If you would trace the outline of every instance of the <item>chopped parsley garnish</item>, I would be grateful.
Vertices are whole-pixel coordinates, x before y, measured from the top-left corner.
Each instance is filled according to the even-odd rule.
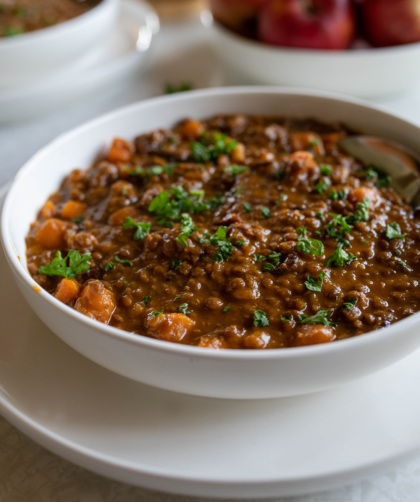
[[[79,216],[78,216],[72,219],[72,222],[76,223],[80,223],[84,221],[86,217],[85,215],[81,215]]]
[[[164,308],[163,307],[161,311],[152,311],[152,318],[156,317],[158,315],[163,313],[164,312]]]
[[[297,228],[297,233],[300,234],[301,237],[305,237],[307,232],[307,227],[301,227]]]
[[[285,195],[287,194],[282,193],[279,198],[276,202],[276,205],[279,204],[285,200],[287,196]]]
[[[271,271],[275,269],[275,266],[274,265],[270,263],[266,263],[266,265],[265,263],[262,270],[265,272],[268,271]]]
[[[111,261],[109,262],[105,265],[105,272],[107,272],[113,270],[115,268],[115,264]]]
[[[189,304],[185,303],[181,305],[180,305],[178,309],[178,312],[184,314],[184,315],[188,315],[193,312],[191,311],[193,310],[188,311],[188,305]]]
[[[334,326],[334,323],[333,323],[326,318],[331,315],[333,312],[333,308],[329,311],[322,309],[321,309],[314,315],[309,317],[303,314],[298,316],[302,324],[321,324],[325,326]]]
[[[367,244],[367,242],[365,238],[361,238],[361,243],[363,244]]]
[[[395,251],[397,255],[401,255],[403,253],[399,250],[397,250]]]
[[[326,264],[329,268],[331,266],[342,267],[348,265],[358,258],[352,253],[348,253],[342,249],[342,244],[338,244],[336,251],[328,258]]]
[[[405,267],[407,267],[406,263],[403,261],[401,260],[396,263],[399,265]]]
[[[192,84],[186,83],[182,83],[178,85],[166,84],[165,89],[165,94],[171,94],[176,93],[189,91],[193,89],[193,88]]]
[[[308,255],[322,256],[324,253],[324,246],[322,242],[318,240],[304,237],[304,235],[300,235],[298,239],[297,248],[298,251]]]
[[[173,300],[176,301],[178,301],[182,299],[182,297],[177,297]]]
[[[332,190],[328,193],[328,197],[332,200],[345,200],[347,195],[347,192],[343,189],[337,192],[336,190]]]
[[[306,282],[304,283],[307,288],[308,289],[312,291],[319,292],[321,291],[323,282],[323,278],[327,275],[324,272],[319,274],[317,279],[315,276],[309,275]]]
[[[265,256],[263,255],[256,254],[254,255],[256,262],[266,259],[265,258]]]
[[[190,213],[194,214],[209,210],[215,207],[214,200],[203,201],[204,193],[201,189],[188,193],[180,186],[172,186],[170,192],[164,190],[152,200],[147,211],[155,213],[158,219],[158,224],[163,226],[172,227],[173,223],[169,220],[180,220],[182,213]]]
[[[320,219],[322,221],[324,220],[324,216],[322,212],[321,211],[317,211],[316,213],[316,217]]]
[[[292,320],[293,316],[291,315],[287,317],[285,317],[281,316],[280,318],[282,322],[288,322]]]
[[[407,233],[402,234],[401,231],[400,226],[396,223],[392,223],[386,226],[386,237],[391,240],[392,239],[399,239],[404,240],[404,239],[407,234]]]
[[[318,194],[321,194],[327,190],[331,185],[331,183],[329,179],[327,178],[325,179],[320,181],[316,184],[314,188],[314,192]]]
[[[332,167],[330,165],[324,164],[322,165],[320,165],[320,170],[322,175],[325,176],[330,176],[332,171]]]
[[[382,177],[375,183],[375,186],[378,188],[387,188],[391,185],[392,179],[393,178],[389,175],[386,175]]]
[[[198,229],[191,217],[186,213],[181,214],[181,224],[180,229],[181,233],[179,235],[175,240],[180,244],[185,247],[188,245],[187,238],[194,233]]]
[[[269,261],[277,265],[279,264],[280,260],[281,253],[275,252],[273,251],[266,257],[268,261]]]
[[[147,306],[148,302],[149,304],[151,300],[151,296],[146,296],[148,297],[143,297],[143,302],[144,306]]]
[[[358,301],[358,298],[352,297],[348,299],[348,301],[343,303],[343,307],[347,309],[349,311],[351,311]]]
[[[63,258],[60,251],[57,251],[55,258],[48,264],[39,267],[39,273],[50,276],[61,276],[65,278],[73,278],[77,275],[89,269],[91,264],[89,260],[91,259],[91,253],[86,253],[82,255],[76,250],[70,250],[66,258]],[[66,264],[68,259],[68,265]]]
[[[204,238],[200,239],[199,242],[208,244],[212,244],[218,246],[219,250],[215,254],[212,261],[219,262],[224,260],[228,260],[233,251],[233,247],[231,243],[232,238],[226,238],[227,226],[220,226],[217,230],[214,235],[204,233]]]
[[[260,206],[261,216],[261,218],[265,219],[270,218],[271,214],[270,209],[264,206]]]
[[[308,142],[309,146],[318,146],[319,144],[319,140],[309,140]]]
[[[348,234],[354,227],[348,223],[347,218],[342,215],[338,214],[330,214],[334,218],[327,225],[326,230],[328,235],[333,238],[337,237],[341,235],[342,236]],[[339,227],[337,231],[336,227]]]
[[[224,307],[223,312],[224,313],[228,312],[231,308],[232,307]]]
[[[233,242],[233,245],[238,246],[236,247],[241,247],[245,245],[245,239],[243,239]]]
[[[266,314],[262,311],[260,310],[256,310],[252,313],[254,313],[254,326],[260,327],[269,326],[269,321]]]
[[[176,269],[177,271],[182,263],[182,260],[174,258],[173,260],[172,258],[172,269],[176,271]]]
[[[231,165],[233,166],[229,166],[225,167],[224,171],[233,175],[238,175],[248,171],[248,168],[245,166],[235,165]]]
[[[244,202],[242,203],[243,207],[243,211],[247,213],[252,211],[252,207],[251,204],[247,203],[248,202]]]
[[[389,187],[392,181],[391,176],[387,174],[378,167],[371,165],[363,172],[367,181],[377,179],[375,186],[379,188],[384,188]]]
[[[200,141],[193,141],[190,143],[193,159],[197,162],[207,162],[212,160],[215,161],[222,154],[229,154],[234,150],[237,144],[237,141],[230,138],[225,134],[216,131],[209,133],[202,133]]]
[[[126,217],[126,219],[123,225],[122,226],[123,229],[128,228],[134,228],[136,229],[133,236],[134,240],[138,240],[143,239],[147,236],[151,227],[151,223],[136,222],[130,217]]]
[[[349,223],[365,222],[369,221],[369,212],[370,200],[369,198],[365,198],[362,203],[358,203],[357,205],[357,209],[354,213],[354,214],[346,218]]]
[[[134,167],[136,168],[132,168],[128,167],[124,170],[131,176],[138,176],[145,173],[142,167],[138,166]]]
[[[133,263],[129,260],[127,259],[123,260],[121,259],[117,256],[116,255],[113,259],[116,263],[131,267],[133,266]]]

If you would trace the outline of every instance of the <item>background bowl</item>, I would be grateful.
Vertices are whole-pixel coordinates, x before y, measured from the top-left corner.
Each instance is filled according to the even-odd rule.
[[[90,166],[100,152],[104,152],[115,136],[131,138],[140,133],[163,127],[170,127],[185,117],[205,118],[218,113],[238,113],[318,119],[327,122],[343,122],[351,128],[398,141],[420,154],[420,127],[359,101],[321,93],[256,87],[252,88],[225,88],[177,94],[141,102],[95,120],[57,139],[32,158],[20,171],[13,182],[4,204],[1,222],[2,245],[15,279],[26,300],[47,326],[72,347],[87,357],[111,370],[135,380],[169,390],[204,396],[224,398],[265,398],[304,394],[336,386],[379,370],[406,356],[420,346],[420,312],[386,328],[353,338],[322,345],[262,351],[228,350],[218,351],[160,341],[122,331],[95,321],[64,305],[37,285],[27,270],[25,236],[40,207],[72,169]]]
[[[99,4],[84,14],[54,26],[12,37],[0,38],[0,87],[8,87],[25,83],[27,81],[33,82],[50,74],[56,73],[70,64],[75,64],[77,58],[84,56],[93,46],[100,44],[111,29],[116,19],[118,10],[118,0],[102,0]]]
[[[204,13],[202,17],[203,24],[211,30],[213,44],[219,57],[227,69],[236,73],[235,78],[247,78],[247,83],[285,86],[316,89],[352,95],[358,97],[374,97],[403,91],[416,86],[420,83],[420,42],[401,46],[384,48],[371,48],[337,51],[318,50],[277,47],[241,36],[211,20],[211,13]]]

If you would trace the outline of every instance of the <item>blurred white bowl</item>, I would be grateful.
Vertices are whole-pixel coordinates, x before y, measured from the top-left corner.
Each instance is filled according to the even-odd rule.
[[[170,128],[185,117],[205,118],[220,113],[234,113],[301,118],[309,117],[327,122],[341,122],[356,130],[398,141],[420,154],[420,127],[362,102],[329,94],[264,87],[242,88],[213,89],[182,93],[141,102],[95,120],[59,138],[35,155],[20,171],[13,182],[4,204],[1,220],[1,239],[8,262],[20,290],[33,309],[48,327],[70,346],[95,362],[115,372],[138,381],[169,390],[203,396],[223,398],[270,398],[309,393],[340,385],[382,369],[409,354],[420,346],[420,313],[416,313],[384,329],[328,344],[272,350],[214,350],[162,341],[123,331],[96,321],[66,306],[36,284],[27,270],[25,237],[33,220],[49,195],[57,189],[65,176],[75,168],[89,167],[100,152],[105,150],[116,135],[127,138],[159,128]]]
[[[420,84],[420,43],[386,48],[366,48],[338,51],[285,48],[270,45],[241,36],[213,21],[210,13],[206,11],[202,13],[202,23],[211,30],[213,44],[225,67],[248,79],[249,83],[319,89],[367,98],[400,92]]]
[[[112,28],[117,16],[118,8],[118,0],[102,0],[99,4],[84,14],[54,26],[12,37],[6,37],[0,38],[0,87],[8,87],[22,84],[28,81],[33,82],[48,75],[59,71],[67,65],[73,63],[77,58],[83,56],[91,47],[100,43]]]

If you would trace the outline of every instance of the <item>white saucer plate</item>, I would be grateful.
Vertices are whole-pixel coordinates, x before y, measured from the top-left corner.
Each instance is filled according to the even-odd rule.
[[[328,489],[353,482],[384,471],[398,462],[416,456],[420,448],[420,402],[418,398],[418,383],[420,379],[420,351],[379,373],[340,388],[308,396],[258,401],[232,401],[192,397],[153,388],[115,374],[83,357],[55,336],[30,309],[16,287],[0,246],[0,413],[20,430],[51,451],[83,467],[117,480],[155,490],[196,496],[234,498],[263,498],[304,494]],[[0,206],[6,192],[5,187],[0,193]]]
[[[35,80],[28,84],[10,87],[0,87],[0,123],[19,120],[44,114],[56,108],[70,105],[78,100],[85,99],[104,88],[128,79],[137,73],[147,62],[151,54],[155,38],[159,30],[159,20],[154,10],[147,2],[140,0],[121,0],[119,17],[116,25],[105,40],[99,44],[90,48],[82,57],[56,74],[45,79]]]

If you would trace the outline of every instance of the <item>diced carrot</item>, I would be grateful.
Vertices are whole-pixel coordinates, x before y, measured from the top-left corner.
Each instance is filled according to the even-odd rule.
[[[56,209],[54,204],[50,199],[43,207],[41,211],[41,215],[44,219],[48,219],[53,217]]]
[[[326,343],[334,341],[336,337],[334,332],[332,328],[321,325],[303,325],[297,332],[294,338],[293,343],[294,346],[302,346],[318,344]]]
[[[68,278],[64,278],[59,283],[54,294],[55,298],[64,303],[68,304],[75,301],[79,295],[81,290],[81,286],[76,280]]]
[[[311,132],[300,132],[298,133],[294,133],[290,135],[290,141],[293,151],[311,150],[317,155],[321,156],[325,156],[325,151],[322,139],[318,134]]]
[[[62,209],[61,214],[62,218],[69,220],[71,220],[79,216],[82,216],[85,212],[87,208],[86,204],[83,203],[79,201],[69,200],[64,206]]]
[[[46,248],[51,249],[59,249],[65,247],[65,232],[67,229],[67,223],[61,220],[52,218],[45,221],[41,226],[37,232],[35,236],[35,241],[40,245]]]
[[[357,205],[363,202],[364,199],[369,199],[370,203],[369,208],[373,209],[378,206],[381,200],[381,197],[379,192],[376,188],[372,187],[360,187],[355,189],[350,192],[348,197],[349,201],[353,204],[355,210],[357,209]]]
[[[116,301],[114,296],[110,291],[106,289],[102,282],[98,280],[90,280],[83,290],[80,296],[77,300],[74,308],[85,315],[98,321],[107,324],[109,322],[116,307]]]
[[[199,122],[194,120],[187,120],[182,123],[179,127],[177,132],[185,139],[189,140],[196,139],[200,136],[204,129],[203,125]]]
[[[138,216],[138,211],[135,207],[131,206],[127,206],[116,211],[109,217],[109,223],[112,225],[120,226],[124,223],[127,217],[130,217],[134,219],[137,214]]]
[[[151,319],[149,319],[147,323],[148,333],[152,337],[171,342],[180,342],[187,334],[190,329],[194,326],[195,322],[186,315],[179,313],[166,314],[162,313]]]
[[[120,138],[115,138],[110,149],[108,156],[108,160],[111,162],[125,162],[129,161],[131,157],[134,150],[133,145],[127,141]]]
[[[296,185],[309,179],[319,176],[320,169],[319,168],[315,161],[312,153],[305,151],[297,151],[290,155],[289,158],[290,165],[289,170],[289,179],[292,185]]]

